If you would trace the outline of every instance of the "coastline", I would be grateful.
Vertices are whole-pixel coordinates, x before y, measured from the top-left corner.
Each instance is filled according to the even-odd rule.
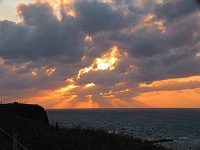
[[[105,149],[112,150],[123,149],[127,150],[131,149],[140,150],[144,149],[153,150],[164,150],[167,149],[159,145],[155,145],[147,141],[142,141],[142,140],[129,135],[115,134],[107,133],[106,131],[98,129],[98,130],[90,128],[74,127],[76,128],[65,128],[61,127],[57,124],[58,125],[51,125],[39,119],[33,119],[29,113],[28,109],[20,109],[20,112],[24,112],[23,113],[22,117],[21,114],[16,112],[20,106],[31,108],[31,105],[26,105],[20,104],[14,106],[10,113],[10,109],[5,110],[9,113],[4,112],[4,115],[1,115],[0,120],[0,127],[4,130],[11,136],[15,130],[18,134],[18,140],[26,149],[31,150],[55,150],[59,149],[64,150],[68,149],[73,150],[83,149],[88,150],[107,150]],[[0,145],[4,147],[4,149],[11,149],[12,145],[12,139],[8,137],[2,133],[0,136],[1,141]],[[40,112],[41,116],[45,113]],[[1,105],[0,110],[1,111],[3,110]],[[5,115],[7,114],[13,114],[11,115]],[[12,113],[13,110],[15,113]],[[19,146],[19,150],[21,149]]]

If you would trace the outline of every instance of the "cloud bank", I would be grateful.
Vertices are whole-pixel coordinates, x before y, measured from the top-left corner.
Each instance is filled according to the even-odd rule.
[[[45,1],[37,1],[26,4],[20,3],[16,9],[22,21],[18,23],[6,20],[0,22],[0,100],[5,102],[18,101],[31,101],[35,99],[41,98],[41,103],[48,107],[84,107],[89,104],[92,107],[152,107],[133,98],[145,92],[160,91],[167,91],[193,89],[199,89],[200,63],[200,52],[199,45],[200,37],[199,14],[197,4],[193,1],[183,0],[143,1],[115,0],[106,1],[100,0],[77,0],[75,1],[55,1],[51,2]],[[172,79],[183,79],[192,77],[196,75],[195,81],[182,81],[163,84],[159,86],[153,86],[152,83]]]

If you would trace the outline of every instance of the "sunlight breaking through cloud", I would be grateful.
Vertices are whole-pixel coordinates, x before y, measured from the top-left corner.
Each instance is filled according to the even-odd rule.
[[[118,59],[118,57],[122,54],[120,54],[118,49],[115,45],[114,47],[110,49],[110,51],[103,55],[102,56],[101,58],[96,58],[93,63],[94,64],[92,64],[88,67],[81,69],[78,74],[78,78],[85,73],[89,72],[90,71],[107,70],[114,70],[117,65],[119,57]]]
[[[65,87],[63,87],[57,90],[57,92],[62,93],[68,92],[69,91],[77,87],[77,86],[72,84],[70,85],[69,85]]]
[[[197,52],[196,57],[200,57],[200,53],[198,53]]]
[[[86,85],[86,88],[91,87],[95,85],[94,83],[90,83]]]
[[[16,10],[21,20],[15,20],[16,16],[10,17],[11,13],[15,14],[14,9],[10,9],[0,8],[0,12],[5,12],[0,22],[0,100],[5,102],[20,101],[26,101],[43,104],[46,108],[83,107],[151,107],[158,106],[155,102],[160,101],[160,106],[172,106],[174,101],[179,101],[176,106],[187,106],[187,100],[185,99],[184,104],[171,94],[181,92],[189,94],[187,98],[190,107],[200,106],[200,101],[195,102],[198,98],[199,93],[200,81],[199,77],[200,73],[200,51],[199,53],[200,29],[199,23],[200,17],[195,1],[183,0],[136,0],[132,1],[122,0],[21,0],[17,0],[18,4]],[[4,1],[8,4],[16,5],[16,1]],[[160,98],[159,93],[164,97],[162,101],[158,100]],[[151,102],[148,99],[152,93]]]

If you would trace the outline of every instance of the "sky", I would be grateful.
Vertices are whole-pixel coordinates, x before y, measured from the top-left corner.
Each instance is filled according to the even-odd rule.
[[[20,102],[25,103],[38,104],[46,108],[200,108],[200,15],[199,8],[196,2],[191,0],[8,0],[0,0],[0,99],[3,103]]]

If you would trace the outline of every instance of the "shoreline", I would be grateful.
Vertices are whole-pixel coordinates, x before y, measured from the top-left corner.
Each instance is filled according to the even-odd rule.
[[[64,150],[68,149],[73,150],[119,150],[123,149],[126,150],[133,150],[131,149],[140,150],[168,150],[160,145],[150,143],[148,142],[132,136],[119,134],[112,134],[108,133],[104,130],[88,128],[86,129],[82,127],[74,128],[63,128],[57,123],[54,125],[49,124],[49,122],[43,120],[48,120],[45,110],[41,106],[17,104],[11,105],[0,105],[0,126],[4,131],[10,135],[17,131],[17,135],[19,143],[24,147],[29,150],[58,150],[56,149]],[[0,136],[1,141],[0,145],[5,149],[12,149],[12,138],[2,133]]]

